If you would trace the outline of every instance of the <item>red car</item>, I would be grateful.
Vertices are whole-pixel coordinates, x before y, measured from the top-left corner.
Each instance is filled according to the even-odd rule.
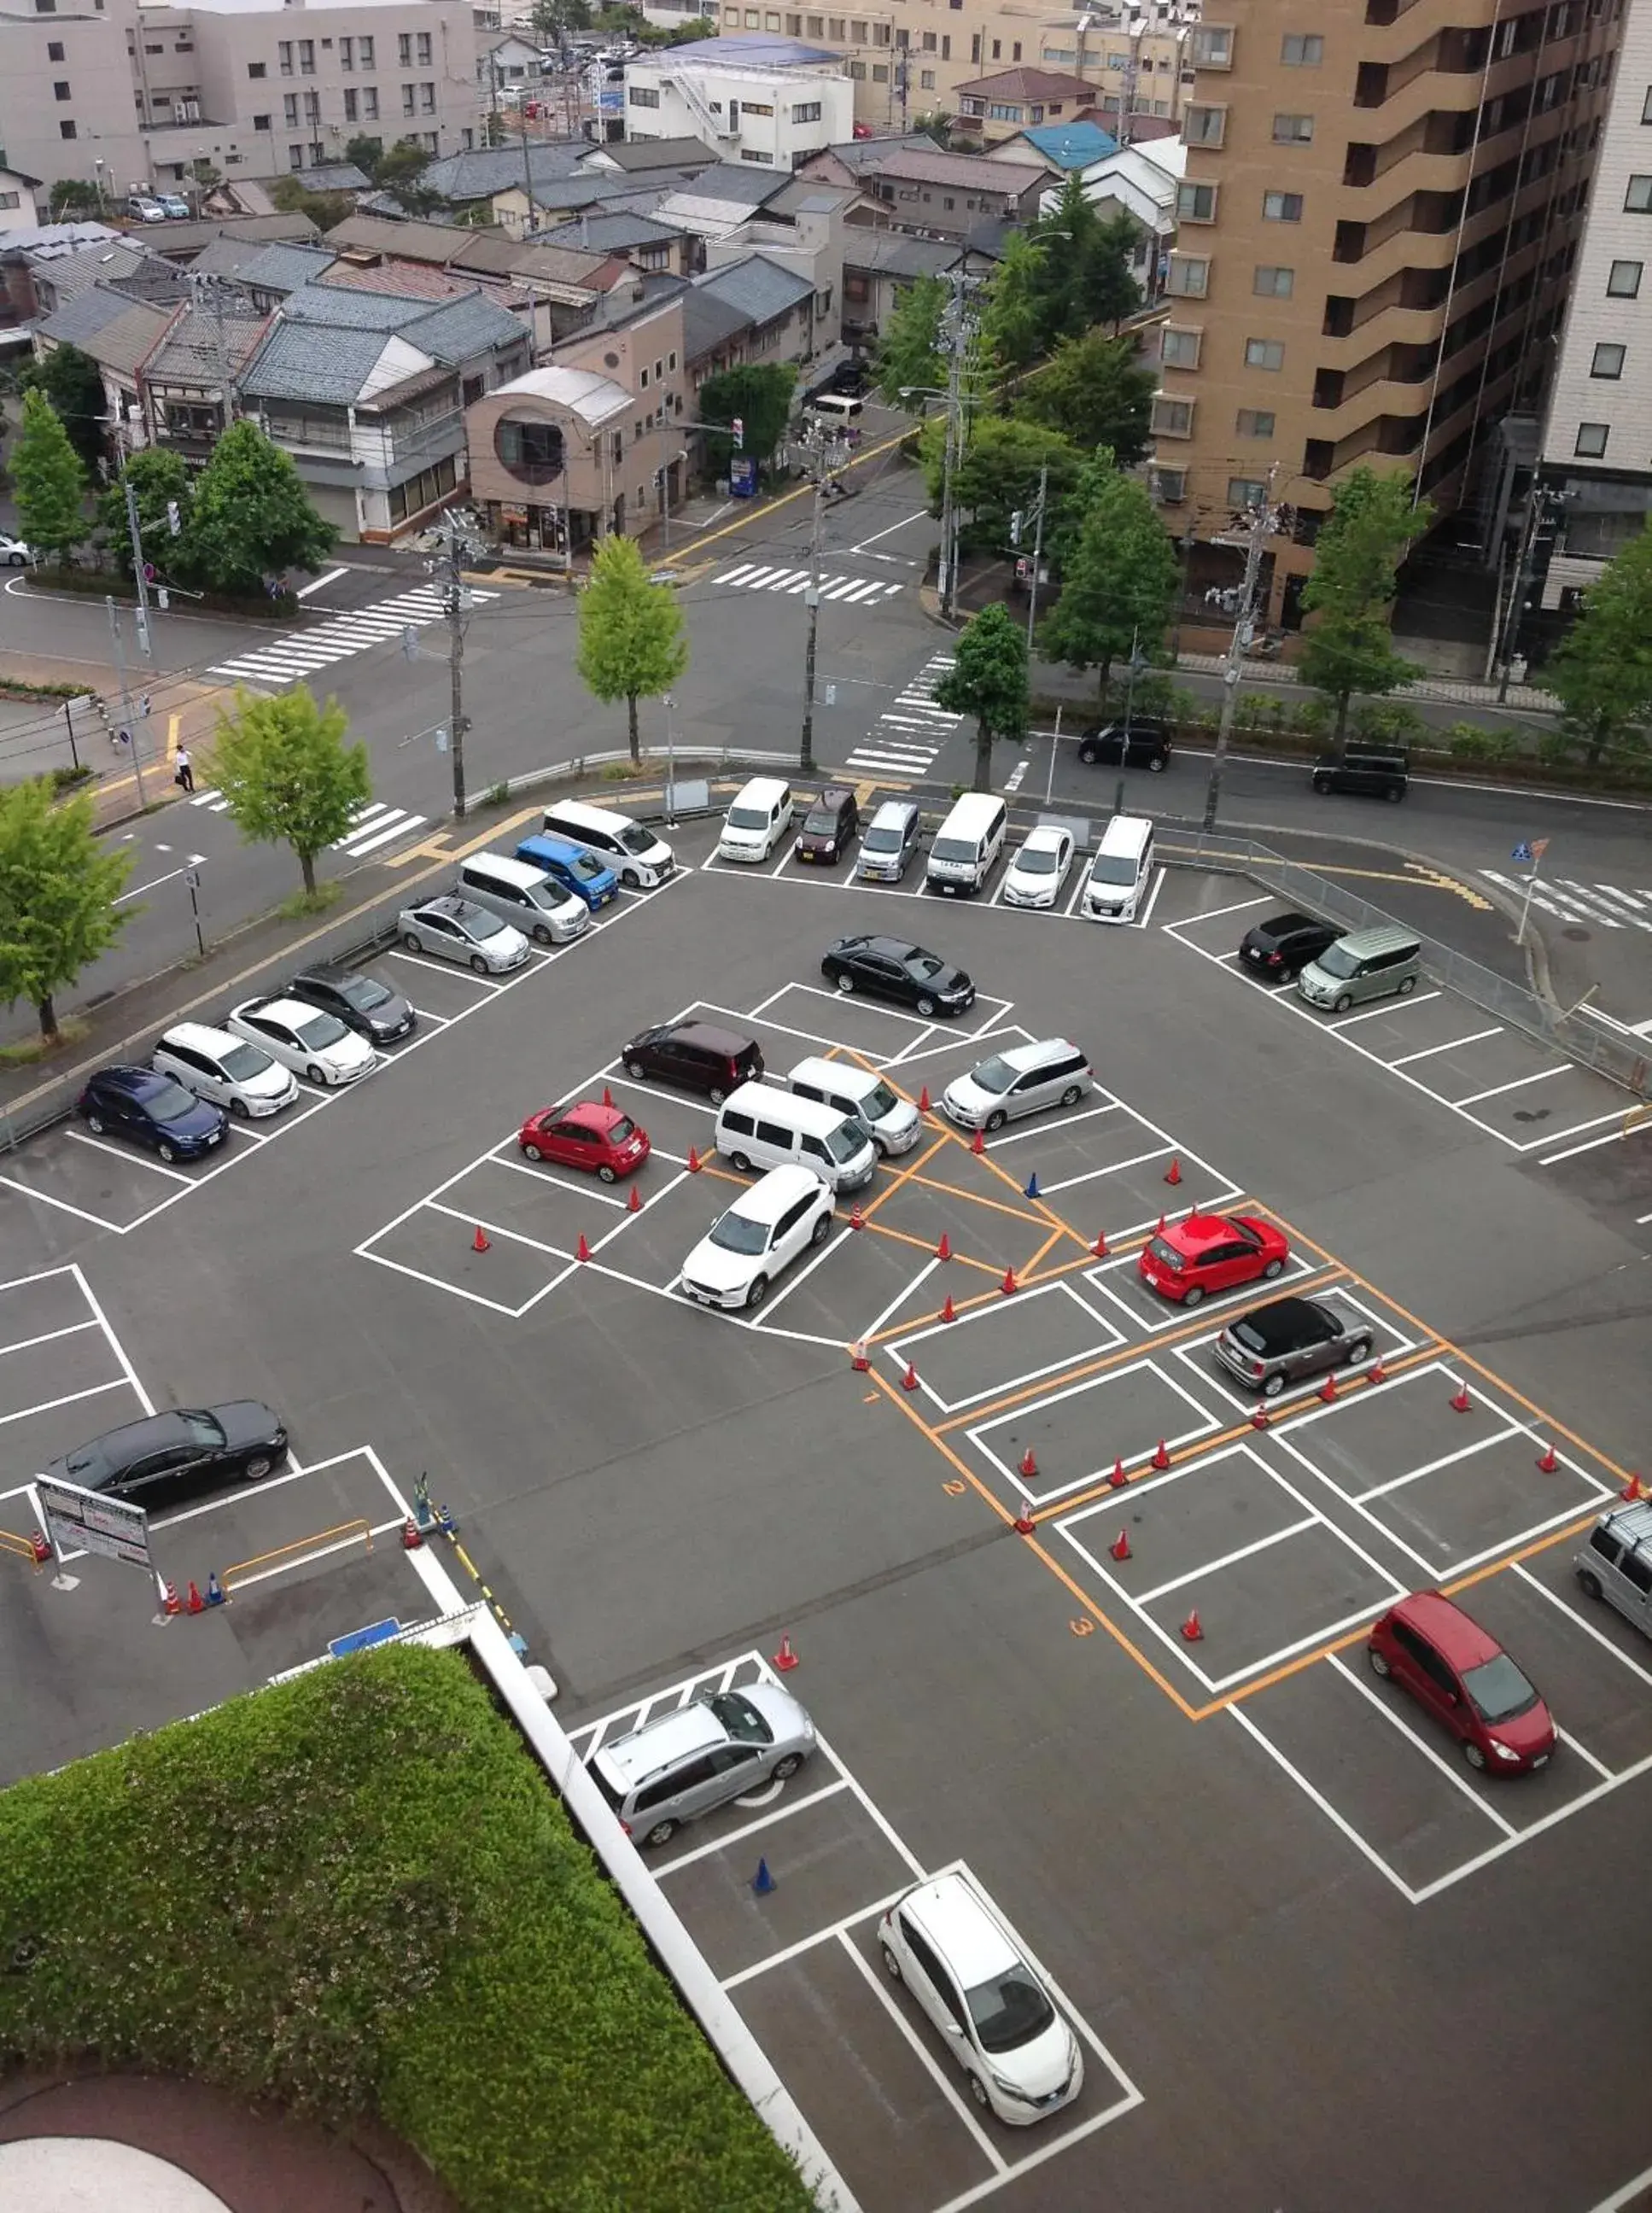
[[[1277,1227],[1259,1217],[1195,1213],[1164,1226],[1143,1249],[1138,1262],[1141,1277],[1161,1295],[1191,1308],[1206,1295],[1280,1276],[1289,1255],[1288,1241]]]
[[[1426,1591],[1406,1597],[1381,1617],[1371,1631],[1367,1654],[1374,1673],[1402,1686],[1459,1738],[1466,1763],[1478,1771],[1511,1774],[1544,1767],[1556,1742],[1556,1724],[1539,1692],[1488,1632],[1443,1595]]]
[[[595,1174],[606,1184],[634,1174],[648,1159],[651,1147],[646,1132],[619,1108],[592,1101],[584,1101],[570,1106],[547,1109],[527,1118],[518,1136],[521,1150],[528,1161],[550,1162]]]

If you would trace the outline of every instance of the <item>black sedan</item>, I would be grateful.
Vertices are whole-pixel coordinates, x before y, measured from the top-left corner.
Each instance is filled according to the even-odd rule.
[[[821,972],[844,994],[860,991],[913,1008],[921,1016],[956,1015],[974,1002],[976,987],[968,974],[922,948],[889,936],[860,936],[839,939],[829,949],[821,961]]]
[[[171,1505],[238,1480],[259,1481],[268,1476],[288,1453],[288,1433],[279,1417],[259,1401],[237,1401],[202,1408],[184,1408],[156,1413],[107,1433],[51,1463],[44,1473],[82,1488],[100,1491],[148,1509]]]
[[[1289,911],[1271,916],[1247,931],[1238,951],[1245,971],[1267,981],[1291,981],[1344,933],[1337,927],[1301,912]]]
[[[1226,1326],[1214,1344],[1215,1356],[1228,1375],[1245,1390],[1272,1399],[1291,1384],[1305,1381],[1341,1367],[1363,1363],[1374,1349],[1370,1320],[1350,1304],[1332,1295],[1318,1298],[1287,1296],[1253,1309]]]
[[[335,963],[316,964],[294,978],[287,987],[288,996],[326,1011],[375,1046],[393,1043],[413,1033],[418,1017],[409,1002],[381,980]]]

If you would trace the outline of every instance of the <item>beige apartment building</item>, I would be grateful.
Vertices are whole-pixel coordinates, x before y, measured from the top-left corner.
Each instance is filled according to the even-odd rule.
[[[1196,540],[1192,582],[1232,582],[1241,560],[1231,522],[1268,485],[1286,511],[1267,557],[1267,619],[1294,623],[1315,533],[1339,476],[1361,460],[1413,472],[1419,489],[1449,515],[1498,452],[1491,430],[1511,409],[1536,407],[1551,362],[1600,132],[1622,0],[1552,0],[1526,9],[1492,0],[1235,0],[1192,34],[1197,81],[1184,127],[1188,148],[1155,412],[1154,478],[1167,524],[1179,537]]]

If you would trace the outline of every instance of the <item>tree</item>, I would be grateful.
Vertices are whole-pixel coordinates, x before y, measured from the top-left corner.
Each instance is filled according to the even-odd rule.
[[[593,14],[588,0],[535,0],[529,21],[531,29],[542,44],[560,46],[569,34],[589,29]]]
[[[326,232],[345,220],[354,210],[354,195],[348,192],[318,192],[307,189],[295,175],[288,174],[277,179],[268,188],[272,204],[279,211],[303,215],[316,225],[318,230]]]
[[[1147,451],[1155,376],[1139,364],[1136,341],[1132,337],[1110,338],[1095,329],[1081,338],[1061,340],[1051,363],[1027,380],[1016,405],[1016,414],[1059,430],[1082,450],[1108,447],[1121,466],[1132,466]]]
[[[375,178],[384,149],[382,138],[361,133],[347,141],[344,157],[370,180]]]
[[[762,465],[768,462],[786,429],[797,371],[795,363],[746,363],[709,379],[699,392],[700,418],[708,423],[730,424],[738,418],[743,424],[741,450]],[[732,438],[713,435],[708,442],[708,454],[716,473],[726,473],[734,448]]]
[[[13,492],[22,534],[33,546],[64,558],[88,533],[82,503],[86,486],[83,469],[60,419],[43,393],[32,389],[25,394],[21,423],[9,460]]]
[[[1035,361],[1044,349],[1046,314],[1043,298],[1044,257],[1049,249],[1027,233],[1016,231],[1007,236],[1002,257],[988,288],[983,319],[983,334],[995,357],[1013,372]]]
[[[259,698],[237,686],[234,714],[218,710],[214,741],[200,772],[220,789],[244,842],[289,843],[299,859],[306,897],[316,895],[315,855],[346,834],[357,813],[371,797],[366,745],[346,745],[348,716],[334,698],[322,706],[302,683],[283,694]]]
[[[70,344],[58,346],[41,359],[27,363],[19,372],[17,381],[20,391],[39,390],[50,399],[89,477],[97,474],[106,453],[106,418],[108,412],[101,372],[92,358]]]
[[[376,187],[393,195],[409,216],[422,216],[435,213],[444,205],[442,196],[421,181],[430,158],[427,151],[411,139],[402,139],[380,154],[371,173]]]
[[[1107,322],[1116,332],[1119,323],[1142,306],[1142,288],[1133,271],[1133,260],[1147,234],[1128,212],[1121,209],[1109,218],[1098,216],[1084,269],[1082,295],[1086,311],[1093,323]]]
[[[262,588],[265,577],[290,568],[318,569],[336,543],[337,531],[314,510],[290,457],[269,441],[257,425],[245,419],[233,424],[217,440],[210,459],[197,481],[189,545],[190,565],[203,582],[228,593],[254,594]]]
[[[52,223],[85,219],[95,220],[104,213],[104,198],[96,184],[76,179],[60,179],[52,186],[47,200],[48,218]]]
[[[1596,768],[1609,753],[1644,746],[1646,725],[1652,720],[1652,533],[1643,527],[1585,591],[1581,616],[1545,670],[1545,680],[1563,702],[1561,736],[1584,746],[1587,766]]]
[[[1420,673],[1417,666],[1395,653],[1387,612],[1360,613],[1326,613],[1304,631],[1297,669],[1301,680],[1320,692],[1333,706],[1332,747],[1339,755],[1344,746],[1350,705],[1354,697],[1386,695]]]
[[[935,688],[934,698],[944,710],[975,718],[977,746],[973,789],[983,791],[991,789],[991,749],[995,738],[1021,739],[1026,734],[1029,709],[1027,649],[1023,630],[1004,607],[995,603],[972,618],[958,637],[953,666]]]
[[[915,114],[911,125],[912,131],[929,136],[942,150],[950,150],[953,118],[947,111],[939,108]]]
[[[55,804],[51,777],[43,777],[0,789],[0,997],[9,1008],[24,999],[35,1008],[43,1039],[54,1043],[59,1036],[54,997],[116,940],[132,911],[114,905],[134,863],[131,847],[101,845],[94,832],[94,798],[87,791]]]
[[[1060,599],[1039,629],[1040,653],[1080,671],[1094,666],[1099,670],[1100,694],[1105,698],[1113,661],[1137,649],[1149,660],[1160,655],[1181,580],[1178,554],[1143,485],[1110,468],[1099,475],[1062,571]]]
[[[615,533],[599,543],[589,580],[580,596],[576,660],[580,674],[594,698],[607,704],[624,698],[627,706],[630,753],[633,763],[641,759],[637,706],[639,697],[655,697],[668,690],[686,667],[688,654],[680,609],[670,586],[652,583],[634,540]]]
[[[1047,516],[1070,496],[1080,473],[1082,458],[1076,448],[1057,430],[1015,418],[985,414],[972,424],[962,457],[954,461],[953,496],[959,513],[971,516],[970,538],[977,543],[1001,549],[1010,542],[1009,520],[1015,510],[1029,510],[1037,498],[1041,469],[1047,469]],[[918,451],[932,509],[938,512],[943,492],[945,421],[933,418],[924,427]],[[1045,542],[1048,546],[1051,534],[1046,522]]]
[[[1382,474],[1362,464],[1338,485],[1331,514],[1321,527],[1315,546],[1315,565],[1302,594],[1303,609],[1322,619],[1305,630],[1299,668],[1302,680],[1324,692],[1335,704],[1334,749],[1339,755],[1344,745],[1350,704],[1356,693],[1387,693],[1417,672],[1375,633],[1387,631],[1387,612],[1397,590],[1398,570],[1412,540],[1427,529],[1434,514],[1430,503],[1413,500],[1412,479],[1407,472]]]
[[[920,276],[899,294],[886,328],[881,332],[874,374],[878,390],[886,404],[923,414],[930,393],[946,387],[948,365],[939,349],[941,320],[949,297],[949,288],[939,277]]]
[[[181,456],[168,448],[150,447],[130,456],[119,478],[104,491],[98,503],[98,520],[113,547],[124,572],[131,575],[131,533],[124,487],[130,482],[135,496],[141,540],[146,556],[167,582],[193,573],[188,555],[189,529],[193,502],[193,479]],[[176,536],[171,532],[168,509],[175,503],[182,528]]]

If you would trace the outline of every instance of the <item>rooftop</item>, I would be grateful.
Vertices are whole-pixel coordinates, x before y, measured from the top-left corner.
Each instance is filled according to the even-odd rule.
[[[1117,143],[1111,133],[1091,121],[1077,120],[1026,126],[1016,135],[1063,170],[1079,170],[1115,151]]]
[[[680,65],[685,60],[698,66],[716,66],[767,70],[780,70],[829,64],[834,69],[842,69],[842,57],[832,49],[813,46],[798,40],[769,34],[716,36],[638,55],[635,60],[652,65]]]
[[[662,169],[679,169],[690,173],[714,164],[717,157],[699,138],[672,137],[657,139],[610,142],[591,150],[626,174]],[[594,159],[587,165],[594,168],[601,166]]]
[[[636,405],[631,393],[595,371],[552,365],[535,369],[497,388],[489,398],[531,397],[546,400],[575,415],[593,429],[616,416],[629,415]]]
[[[311,192],[357,192],[369,189],[371,180],[353,162],[342,162],[301,169],[293,173],[302,189]]]
[[[955,189],[999,192],[1015,197],[1042,184],[1046,173],[1041,168],[990,160],[979,155],[944,153],[931,144],[927,153],[913,150],[897,150],[874,172],[878,177],[936,184]]]
[[[812,280],[758,252],[695,278],[695,287],[746,315],[753,323],[759,326],[773,320],[814,294]]]
[[[1076,76],[1050,71],[1033,67],[1020,66],[992,73],[960,84],[954,88],[958,99],[967,97],[998,103],[1066,101],[1071,100],[1084,105],[1094,97],[1094,87]]]
[[[957,265],[960,250],[956,241],[924,239],[862,225],[850,225],[844,233],[844,265],[846,271],[881,273],[899,277],[938,275]]]
[[[674,228],[643,213],[622,211],[584,216],[542,235],[549,247],[608,252],[680,240],[681,234]]]

